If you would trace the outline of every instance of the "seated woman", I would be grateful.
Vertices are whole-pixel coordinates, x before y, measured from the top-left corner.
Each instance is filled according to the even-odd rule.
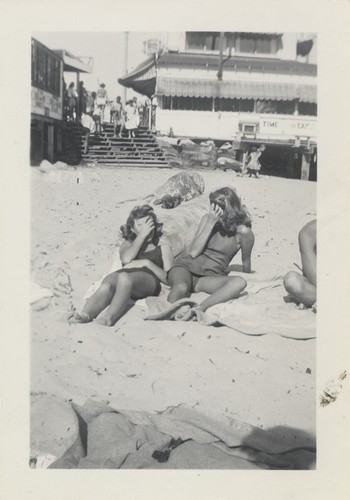
[[[288,272],[283,278],[285,289],[293,299],[307,307],[315,306],[316,298],[316,267],[317,255],[316,220],[313,220],[304,226],[299,233],[299,246],[301,255],[303,275],[293,271]]]
[[[227,187],[212,192],[209,197],[211,205],[208,213],[202,219],[192,242],[187,251],[182,252],[175,260],[174,266],[170,270],[168,274],[168,283],[172,288],[167,300],[172,303],[182,298],[187,297],[193,292],[205,292],[211,295],[196,308],[196,313],[204,312],[208,308],[216,304],[225,302],[238,297],[246,286],[246,281],[240,276],[228,276],[227,267],[234,256],[241,250],[242,256],[243,272],[251,273],[251,254],[254,243],[254,235],[251,229],[251,221],[245,208],[234,190]]]
[[[121,231],[124,241],[120,248],[120,256],[123,268],[106,276],[100,287],[88,300],[81,313],[76,313],[68,320],[72,323],[85,323],[90,322],[94,319],[108,306],[106,313],[98,322],[107,326],[113,326],[125,313],[128,309],[130,300],[137,300],[152,296],[157,296],[161,290],[160,282],[167,283],[167,272],[173,265],[172,253],[170,247],[163,245],[159,246],[159,240],[162,233],[162,224],[158,222],[152,207],[148,205],[136,206],[131,212],[125,225],[121,226]]]

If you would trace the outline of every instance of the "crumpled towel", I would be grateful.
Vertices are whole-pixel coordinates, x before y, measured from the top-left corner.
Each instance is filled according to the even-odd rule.
[[[194,320],[204,325],[213,326],[227,326],[242,334],[257,336],[269,334],[273,334],[288,338],[302,340],[316,338],[316,316],[311,310],[299,310],[294,303],[285,303],[284,299],[285,293],[282,278],[278,277],[271,280],[248,282],[246,292],[236,299],[222,304],[218,304],[208,309],[205,313],[196,310],[196,306],[202,301],[203,294],[193,294],[190,298],[182,299],[170,305],[163,297],[149,297],[145,300],[148,307],[148,314],[145,319],[150,320]],[[196,296],[201,296],[199,301]]]

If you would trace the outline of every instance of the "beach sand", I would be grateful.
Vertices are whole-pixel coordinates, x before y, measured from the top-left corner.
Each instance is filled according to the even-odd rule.
[[[197,323],[164,321],[143,321],[145,311],[137,305],[111,329],[93,323],[86,325],[70,325],[65,322],[63,313],[68,303],[79,304],[88,287],[110,269],[120,224],[124,223],[131,208],[178,171],[167,169],[138,168],[116,169],[79,169],[50,180],[50,176],[32,168],[32,207],[31,220],[32,272],[36,283],[52,290],[50,269],[62,270],[67,289],[72,286],[71,298],[68,293],[56,304],[32,313],[31,342],[31,393],[52,395],[81,404],[90,399],[107,401],[116,409],[158,411],[183,403],[195,408],[233,417],[264,429],[291,428],[315,436],[315,378],[316,340],[294,340],[275,335],[252,337],[238,333],[227,327],[204,326]],[[252,257],[252,267],[257,276],[270,277],[283,274],[300,264],[297,236],[301,227],[316,216],[316,183],[297,180],[268,177],[258,179],[236,177],[233,172],[202,171],[207,195],[213,189],[224,186],[234,187],[251,213],[256,241]],[[232,262],[240,264],[239,255]]]

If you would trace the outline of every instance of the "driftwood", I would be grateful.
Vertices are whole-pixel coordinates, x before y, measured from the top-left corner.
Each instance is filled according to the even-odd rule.
[[[205,188],[205,184],[202,176],[195,172],[181,172],[169,178],[168,181],[158,188],[150,195],[145,198],[147,202],[152,203],[155,205],[160,205],[164,208],[174,208],[183,202],[188,201],[202,195]]]

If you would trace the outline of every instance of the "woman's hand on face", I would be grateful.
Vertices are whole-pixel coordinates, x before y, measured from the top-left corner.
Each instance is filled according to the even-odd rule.
[[[148,267],[148,266],[150,262],[148,259],[140,259],[138,260],[134,260],[127,264],[122,268],[126,269]]]
[[[147,217],[143,219],[140,219],[138,226],[138,230],[140,235],[142,235],[145,239],[154,229],[154,221],[152,217]]]
[[[215,224],[223,214],[223,211],[221,207],[214,203],[215,204],[211,204],[210,207],[208,216],[208,220],[213,223]]]

